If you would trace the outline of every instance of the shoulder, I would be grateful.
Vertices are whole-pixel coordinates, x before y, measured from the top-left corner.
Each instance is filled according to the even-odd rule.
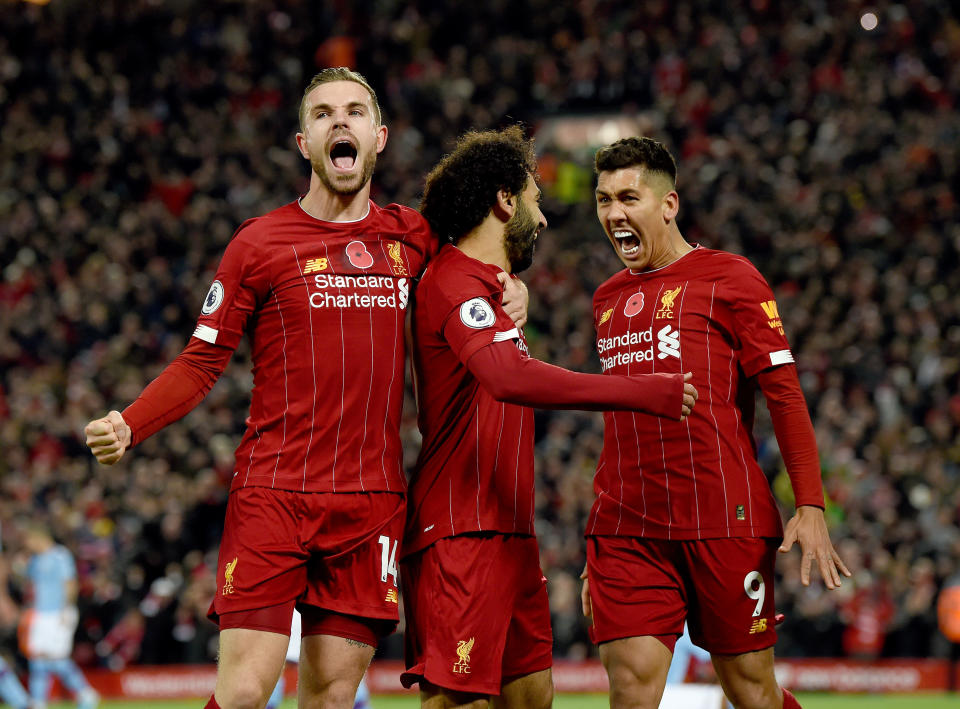
[[[296,200],[259,216],[245,220],[236,230],[231,241],[241,244],[250,245],[262,244],[269,235],[278,233],[278,229],[305,222],[309,219],[299,206]]]
[[[426,220],[418,211],[410,207],[394,203],[381,208],[371,201],[371,214],[382,228],[411,235],[425,237],[429,234],[432,239],[432,233]]]
[[[691,270],[693,275],[701,279],[717,283],[719,287],[718,294],[722,300],[732,304],[741,303],[760,303],[773,298],[772,290],[769,284],[753,263],[746,257],[725,251],[702,249],[697,253],[696,265]]]
[[[691,266],[708,270],[717,274],[725,280],[735,280],[745,276],[762,278],[758,270],[750,260],[744,256],[725,251],[705,248],[702,247],[690,254],[693,262]]]
[[[438,246],[438,241],[425,218],[416,210],[408,206],[392,203],[384,207],[380,207],[371,201],[371,214],[378,228],[385,232],[395,233],[403,236],[403,240],[424,253],[428,258],[436,253]]]
[[[371,211],[377,218],[387,223],[393,223],[399,226],[418,229],[426,227],[426,219],[416,210],[407,206],[394,203],[381,207],[371,201]]]
[[[445,245],[430,262],[420,282],[419,288],[443,294],[454,300],[461,296],[467,298],[479,295],[490,295],[502,291],[502,287],[498,280],[494,269],[483,263],[467,256],[452,245]]]

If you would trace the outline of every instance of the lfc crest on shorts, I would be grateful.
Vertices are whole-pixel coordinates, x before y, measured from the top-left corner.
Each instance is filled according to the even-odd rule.
[[[233,574],[238,562],[238,557],[235,557],[234,559],[226,564],[224,574],[224,584],[222,590],[222,595],[228,595],[234,593],[233,578]]]
[[[459,674],[470,674],[470,654],[476,639],[472,637],[468,640],[462,640],[458,641],[458,645],[456,650],[459,660],[453,664],[453,672]]]

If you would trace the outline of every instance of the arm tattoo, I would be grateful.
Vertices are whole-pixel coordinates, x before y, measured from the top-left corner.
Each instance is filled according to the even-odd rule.
[[[348,645],[367,648],[372,646],[357,640],[349,638],[345,638]]]

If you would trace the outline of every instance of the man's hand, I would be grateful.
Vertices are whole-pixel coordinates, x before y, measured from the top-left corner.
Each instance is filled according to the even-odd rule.
[[[695,387],[689,383],[693,376],[691,372],[684,373],[683,402],[680,420],[683,420],[690,415],[698,398],[698,393]]]
[[[89,422],[85,427],[86,443],[97,460],[103,465],[112,465],[119,461],[131,443],[132,434],[130,429],[123,419],[120,413],[116,411],[110,411],[106,417]]]
[[[787,524],[783,542],[779,548],[782,553],[789,552],[795,542],[799,542],[802,554],[801,569],[801,581],[804,586],[809,586],[811,577],[811,566],[816,559],[822,577],[827,588],[834,589],[841,587],[841,580],[838,571],[848,577],[852,575],[835,550],[830,540],[823,512],[818,506],[801,506]]]
[[[592,625],[592,606],[589,591],[589,584],[586,564],[580,578],[584,581],[581,590],[581,602],[583,614]]]
[[[502,270],[497,276],[504,289],[502,304],[504,311],[514,322],[521,329],[527,322],[529,295],[526,285],[520,280],[512,277]]]

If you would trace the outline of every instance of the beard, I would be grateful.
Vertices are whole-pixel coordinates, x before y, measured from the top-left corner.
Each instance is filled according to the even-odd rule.
[[[508,221],[505,226],[504,244],[508,260],[511,266],[511,273],[519,273],[531,266],[535,247],[535,242],[539,228],[539,224],[523,201],[518,195],[517,200],[517,208],[514,214]]]
[[[346,176],[342,175],[331,175],[327,172],[329,155],[323,155],[317,158],[311,158],[311,164],[313,171],[318,177],[326,188],[332,193],[342,195],[353,195],[360,191],[370,180],[374,171],[377,157],[376,151],[371,151],[365,159],[359,174]]]

